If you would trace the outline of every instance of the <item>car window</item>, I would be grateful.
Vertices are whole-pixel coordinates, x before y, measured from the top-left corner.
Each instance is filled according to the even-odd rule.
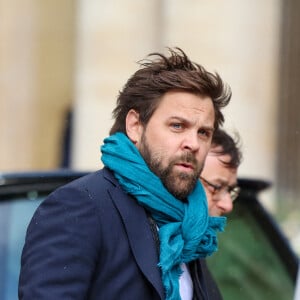
[[[207,259],[208,265],[216,280],[225,300],[236,300],[240,299],[247,300],[258,300],[262,299],[283,300],[293,299],[295,284],[293,279],[276,251],[269,238],[258,223],[253,214],[245,204],[237,201],[234,208],[233,212],[228,216],[226,229],[224,233],[219,234],[219,251],[215,254]]]
[[[20,268],[20,259],[25,237],[26,230],[34,211],[44,197],[43,195],[39,195],[35,192],[31,192],[26,196],[12,198],[8,199],[10,201],[1,201],[0,204],[0,276],[0,299],[7,300],[18,299],[17,290],[18,292],[18,280]]]

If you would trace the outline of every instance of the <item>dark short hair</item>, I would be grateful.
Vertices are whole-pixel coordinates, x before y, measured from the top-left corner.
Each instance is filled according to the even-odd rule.
[[[229,155],[231,160],[227,162],[223,162],[226,167],[236,169],[238,168],[242,160],[242,153],[240,147],[240,137],[237,132],[236,134],[235,132],[235,138],[231,137],[228,133],[223,130],[219,128],[215,130],[212,138],[211,149],[210,151],[217,154],[218,155]]]
[[[211,73],[205,70],[203,66],[192,62],[183,51],[179,48],[172,49],[168,48],[170,55],[169,57],[159,53],[152,53],[148,55],[148,59],[139,62],[141,68],[131,76],[120,93],[117,99],[117,105],[113,112],[115,122],[110,131],[110,135],[119,131],[126,134],[126,126],[125,121],[129,110],[133,109],[139,113],[140,120],[143,125],[146,125],[157,107],[163,95],[169,91],[178,90],[211,97],[215,112],[215,120],[214,127],[216,128],[224,122],[224,117],[220,109],[224,107],[229,103],[231,96],[231,90],[229,86],[225,84],[217,73]],[[155,57],[152,61],[149,57]]]

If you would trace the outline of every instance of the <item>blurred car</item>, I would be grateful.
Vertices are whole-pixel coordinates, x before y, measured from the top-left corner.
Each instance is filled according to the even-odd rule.
[[[298,266],[298,258],[291,248],[289,243],[276,222],[258,201],[258,193],[270,185],[267,181],[239,179],[239,184],[242,192],[236,201],[233,212],[229,215],[225,232],[219,235],[219,251],[207,259],[208,265],[220,288],[225,300],[246,300],[250,299],[279,300],[293,299],[295,289]],[[36,208],[47,195],[60,186],[88,173],[69,170],[58,170],[50,172],[8,173],[0,175],[0,299],[5,300],[18,299],[17,291],[21,252],[23,247],[27,226]]]
[[[270,183],[259,180],[255,180],[239,179],[239,184],[241,188],[241,193],[235,202],[233,211],[227,217],[227,225],[224,233],[219,235],[219,251],[207,260],[209,267],[221,290],[224,300],[233,300],[237,299],[250,300],[258,300],[262,299],[271,300],[293,300],[294,296],[299,262],[299,258],[292,249],[288,240],[273,217],[267,212],[258,200],[259,193],[269,187]]]
[[[298,274],[297,278],[296,289],[295,293],[294,300],[300,300],[300,270],[298,270]]]

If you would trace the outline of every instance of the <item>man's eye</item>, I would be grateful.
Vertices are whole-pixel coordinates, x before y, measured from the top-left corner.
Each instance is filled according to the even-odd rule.
[[[215,190],[218,191],[222,190],[223,188],[223,186],[221,185],[215,185]]]
[[[218,185],[214,185],[216,184],[212,185],[212,184],[207,187],[214,193],[219,192],[222,188],[222,186]]]
[[[178,123],[175,123],[171,124],[172,127],[176,129],[181,129],[182,128],[182,124]]]
[[[204,129],[200,129],[202,130],[199,130],[199,134],[203,136],[210,137],[211,134],[210,131]]]

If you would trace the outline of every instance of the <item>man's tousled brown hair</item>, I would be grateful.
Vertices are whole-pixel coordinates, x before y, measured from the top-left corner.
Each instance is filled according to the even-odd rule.
[[[214,153],[218,156],[229,155],[230,159],[229,161],[222,161],[222,162],[227,168],[236,169],[238,168],[242,161],[243,157],[241,149],[241,142],[240,135],[236,132],[234,138],[230,135],[224,130],[220,128],[218,128],[214,133],[213,135],[211,147],[210,151]]]
[[[231,96],[231,90],[229,86],[225,84],[217,73],[211,73],[206,71],[204,67],[191,61],[183,51],[179,48],[168,48],[170,54],[168,57],[160,53],[152,53],[148,55],[148,59],[139,62],[141,68],[131,76],[120,93],[117,99],[117,105],[113,112],[113,117],[115,118],[115,122],[110,131],[111,135],[117,132],[122,132],[126,134],[126,117],[129,110],[133,109],[139,113],[139,117],[142,124],[146,125],[157,107],[163,95],[169,91],[178,90],[211,97],[214,106],[215,114],[215,122],[214,127],[216,128],[224,122],[224,117],[220,109],[224,107],[229,103]]]

